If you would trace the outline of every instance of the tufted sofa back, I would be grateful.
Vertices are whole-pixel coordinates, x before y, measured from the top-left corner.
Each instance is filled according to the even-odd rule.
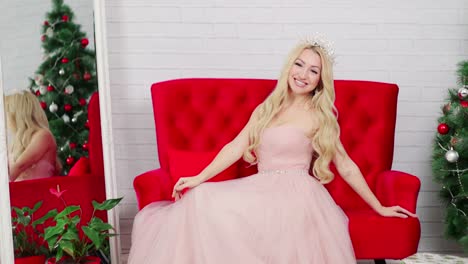
[[[275,87],[277,80],[247,79],[179,79],[153,84],[151,88],[156,129],[158,154],[161,168],[169,172],[168,148],[172,148],[190,151],[208,151],[219,150],[236,136],[245,125],[255,107],[263,101]],[[375,178],[378,173],[390,169],[392,163],[398,87],[394,84],[360,81],[349,81],[339,80],[335,82],[336,99],[335,104],[339,113],[338,119],[341,129],[341,141],[350,156],[360,168],[371,188],[374,189]],[[334,181],[326,186],[337,203],[345,209],[367,207],[365,203],[340,177],[336,177]],[[245,163],[240,160],[239,169],[239,174],[243,176],[255,173],[256,167],[246,168]],[[337,174],[333,165],[332,170]]]

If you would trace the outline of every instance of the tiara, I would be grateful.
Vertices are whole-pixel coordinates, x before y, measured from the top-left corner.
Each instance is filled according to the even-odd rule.
[[[327,55],[329,57],[330,61],[334,62],[335,58],[335,51],[333,46],[334,43],[328,40],[322,35],[319,33],[314,34],[316,35],[311,36],[303,37],[301,41],[301,43],[321,48]]]

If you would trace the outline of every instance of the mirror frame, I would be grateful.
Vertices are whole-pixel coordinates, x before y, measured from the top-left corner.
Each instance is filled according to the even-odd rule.
[[[105,4],[105,0],[93,0],[94,11],[93,15],[94,19],[96,62],[96,68],[98,79],[98,91],[100,98],[101,132],[102,138],[105,182],[106,198],[118,198],[114,153],[112,127],[112,118],[110,88],[108,66],[106,30]],[[9,212],[8,214],[0,213],[0,263],[14,263],[13,243],[11,225],[11,211],[9,189],[7,153],[6,140],[6,129],[4,107],[4,95],[2,71],[0,57],[0,164],[0,212]],[[120,264],[120,236],[115,236],[110,239],[110,253],[111,263],[116,264]],[[120,233],[118,207],[108,211],[108,223],[114,227],[116,233]]]

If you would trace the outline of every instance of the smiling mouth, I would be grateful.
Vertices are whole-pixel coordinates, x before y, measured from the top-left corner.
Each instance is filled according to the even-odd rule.
[[[303,88],[308,85],[308,83],[300,81],[294,78],[294,81],[297,86]]]

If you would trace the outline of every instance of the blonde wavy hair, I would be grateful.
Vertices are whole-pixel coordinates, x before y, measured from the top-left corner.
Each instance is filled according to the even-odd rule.
[[[9,152],[14,162],[19,157],[30,143],[33,135],[38,131],[42,129],[45,129],[50,132],[49,125],[46,115],[43,109],[41,108],[39,100],[30,91],[22,91],[17,93],[5,96],[5,109],[9,124],[10,124],[11,128],[15,133],[11,146],[9,148]],[[55,166],[56,172],[61,172],[61,165],[57,157]]]
[[[257,163],[257,155],[256,151],[260,143],[260,136],[273,119],[282,109],[290,98],[289,86],[288,81],[289,73],[295,61],[305,49],[309,49],[320,55],[322,67],[320,79],[318,86],[311,92],[309,104],[317,115],[319,123],[318,128],[310,141],[314,147],[314,158],[311,162],[312,172],[315,177],[319,179],[321,183],[325,184],[331,182],[334,176],[329,167],[337,151],[343,152],[344,151],[339,141],[340,129],[337,120],[338,112],[334,105],[335,96],[334,89],[332,63],[326,52],[321,47],[308,43],[301,43],[290,52],[274,90],[258,107],[254,113],[253,118],[255,121],[249,131],[249,145],[243,154],[243,159],[253,165]]]

